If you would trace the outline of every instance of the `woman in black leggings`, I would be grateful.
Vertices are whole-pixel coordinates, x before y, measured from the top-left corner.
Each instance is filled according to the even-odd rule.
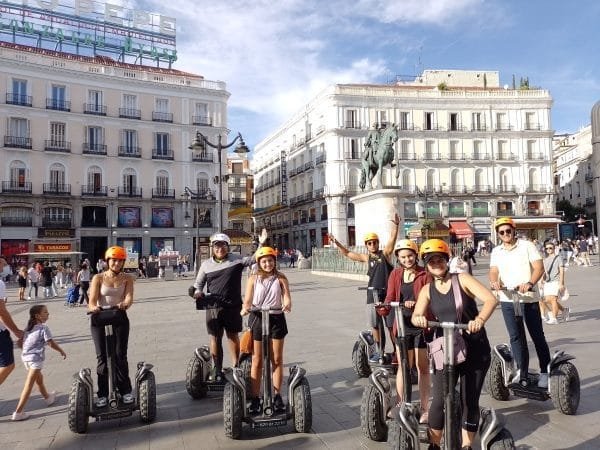
[[[448,268],[448,262],[451,255],[449,247],[444,241],[437,239],[430,239],[421,244],[420,253],[433,280],[421,289],[411,321],[416,327],[427,328],[427,319],[445,322],[457,322],[467,324],[468,330],[463,336],[467,351],[466,361],[456,365],[457,378],[460,384],[462,411],[461,429],[463,450],[470,450],[479,425],[479,399],[485,376],[491,361],[489,342],[484,327],[485,322],[489,319],[497,304],[494,294],[468,273],[450,274]],[[429,412],[430,441],[429,450],[439,450],[444,422],[443,410],[444,396],[443,387],[444,379],[442,370],[434,369],[432,393],[433,397]],[[455,301],[452,284],[452,275],[458,278],[461,299],[460,316]],[[482,311],[478,311],[475,296],[483,302]],[[435,329],[435,338],[442,335],[441,329]]]

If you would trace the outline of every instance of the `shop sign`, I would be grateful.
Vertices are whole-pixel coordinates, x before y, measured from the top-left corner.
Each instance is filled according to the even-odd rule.
[[[34,252],[44,252],[48,253],[57,252],[65,252],[72,251],[72,244],[68,243],[62,243],[60,244],[55,243],[51,244],[34,244]]]
[[[38,238],[75,238],[75,229],[56,229],[38,228]]]

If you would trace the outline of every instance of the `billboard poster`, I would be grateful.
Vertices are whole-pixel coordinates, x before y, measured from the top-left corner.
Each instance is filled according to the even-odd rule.
[[[118,207],[118,226],[126,228],[134,228],[141,227],[141,212],[139,207]]]
[[[168,250],[174,250],[174,238],[151,238],[151,254],[157,256],[161,251]]]
[[[170,228],[174,226],[173,217],[173,208],[167,207],[158,207],[156,208],[152,208],[152,227],[165,228]]]

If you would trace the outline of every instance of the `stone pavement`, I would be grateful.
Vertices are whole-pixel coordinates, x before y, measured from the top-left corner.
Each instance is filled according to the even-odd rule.
[[[386,444],[372,442],[363,437],[360,427],[360,400],[366,380],[357,378],[351,368],[351,351],[358,332],[364,327],[364,293],[356,290],[363,282],[320,276],[296,269],[284,269],[291,282],[293,312],[287,316],[290,333],[286,339],[285,364],[299,364],[307,370],[313,400],[313,429],[311,434],[296,434],[291,426],[254,431],[244,426],[242,440],[235,441],[224,438],[221,399],[216,393],[202,400],[192,400],[184,389],[186,365],[195,347],[207,342],[203,312],[195,311],[192,301],[186,294],[190,279],[173,281],[141,280],[136,283],[136,301],[129,314],[132,327],[129,354],[131,368],[140,359],[155,364],[158,410],[156,423],[142,426],[137,414],[125,419],[99,423],[91,422],[87,435],[75,435],[68,429],[66,411],[72,375],[81,367],[94,367],[95,357],[84,308],[64,308],[62,299],[47,300],[51,316],[48,325],[69,356],[64,362],[56,351],[48,349],[44,374],[47,388],[59,391],[58,402],[47,409],[38,393],[34,392],[26,408],[33,416],[27,421],[15,423],[9,421],[22,387],[25,371],[20,363],[0,389],[0,449],[56,448],[61,449],[98,448],[143,449],[251,449],[384,449]],[[600,308],[597,304],[600,266],[568,268],[567,283],[572,296],[568,303],[573,309],[570,322],[545,328],[551,349],[562,349],[577,356],[575,363],[581,376],[581,402],[577,416],[565,416],[555,411],[550,401],[544,403],[515,399],[504,402],[493,401],[486,393],[482,394],[481,405],[494,407],[504,415],[519,449],[600,449],[600,360],[598,356]],[[491,343],[507,341],[501,314],[497,310],[487,327]],[[18,304],[14,290],[10,290],[8,308],[19,325],[25,325],[30,304]],[[481,277],[486,274],[487,260],[483,259],[475,269],[475,274]],[[20,362],[20,351],[15,354]]]

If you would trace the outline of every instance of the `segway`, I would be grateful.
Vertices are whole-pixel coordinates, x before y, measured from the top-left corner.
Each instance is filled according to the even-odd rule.
[[[392,373],[396,373],[398,364],[393,362],[393,353],[385,353],[386,339],[385,335],[386,329],[384,319],[381,315],[376,314],[376,327],[379,333],[380,338],[379,342],[375,342],[372,331],[368,330],[361,331],[353,347],[352,354],[352,363],[355,373],[362,378],[368,377],[375,368],[383,368]],[[384,289],[378,289],[371,287],[359,287],[358,290],[366,290],[373,291],[373,296],[376,302],[370,305],[376,309],[384,306]],[[379,355],[376,361],[371,360],[375,354]]]
[[[393,405],[393,397],[395,390],[391,385],[390,372],[383,368],[375,368],[369,378],[369,383],[365,387],[362,398],[360,414],[361,422],[361,427],[365,436],[374,441],[385,441],[388,435],[387,415]],[[408,362],[408,351],[406,343],[406,331],[402,313],[403,301],[386,304],[382,308],[393,308],[395,312],[395,319],[397,331],[396,340],[400,353],[401,360],[398,370],[402,370],[403,378],[403,398],[406,403],[411,403],[412,393],[411,372]],[[420,409],[417,403],[415,410],[418,422]],[[426,424],[421,424],[422,431],[426,437]]]
[[[223,400],[223,415],[225,436],[234,439],[240,439],[243,423],[247,423],[253,428],[261,428],[276,427],[286,425],[289,420],[293,420],[295,431],[299,433],[306,433],[310,431],[312,424],[312,402],[309,383],[305,376],[306,371],[297,364],[289,368],[288,387],[288,398],[283,411],[274,410],[272,391],[272,383],[269,323],[270,314],[274,311],[281,311],[281,307],[265,307],[252,307],[249,312],[261,312],[262,318],[262,385],[261,412],[254,414],[249,413],[248,402],[249,398],[247,385],[242,368],[229,368],[224,371],[227,382],[224,389]]]
[[[187,366],[186,375],[186,390],[193,399],[200,399],[206,397],[208,392],[223,392],[226,381],[222,373],[216,373],[209,347],[208,345],[203,345],[195,349],[194,353]],[[215,294],[207,294],[201,299],[196,299],[196,310],[207,310],[223,306],[221,297]],[[241,353],[238,360],[238,365],[242,370],[245,380],[249,380],[251,364],[251,354]],[[189,288],[189,295],[193,298],[195,289],[193,286]]]
[[[120,319],[118,307],[112,306],[110,307],[103,307],[101,311],[94,313],[92,319],[96,325],[105,327],[109,390],[108,404],[104,407],[98,408],[93,401],[94,395],[94,387],[92,379],[92,372],[90,368],[84,368],[74,375],[69,399],[68,412],[68,424],[71,431],[80,434],[87,432],[89,417],[93,417],[98,421],[103,421],[127,417],[132,415],[134,411],[139,410],[141,422],[148,423],[154,421],[156,414],[156,388],[155,377],[152,371],[153,365],[145,362],[138,362],[135,377],[135,398],[132,404],[124,404],[116,386],[115,337],[113,333],[113,327]]]
[[[508,400],[511,392],[514,396],[540,401],[551,399],[555,408],[565,415],[574,415],[578,408],[580,397],[580,380],[578,372],[572,361],[575,357],[562,351],[556,351],[548,364],[548,388],[542,388],[538,387],[539,374],[528,371],[526,375],[521,373],[520,380],[511,380],[516,370],[516,365],[509,345],[503,343],[497,345],[493,348],[491,365],[486,377],[486,388],[494,400],[504,401]],[[520,338],[527,346],[522,308],[517,289],[503,289],[512,300]]]
[[[427,328],[442,328],[444,339],[444,365],[443,369],[444,381],[444,427],[443,436],[444,448],[450,450],[461,448],[461,432],[460,421],[461,413],[456,384],[456,371],[453,352],[446,351],[454,348],[454,330],[467,330],[467,324],[428,321]],[[399,407],[392,410],[393,420],[389,428],[388,442],[393,449],[416,450],[420,448],[420,443],[423,439],[418,418],[416,405],[405,402]],[[505,428],[502,420],[493,409],[482,408],[480,414],[479,433],[482,450],[511,450],[515,448],[511,433]]]

